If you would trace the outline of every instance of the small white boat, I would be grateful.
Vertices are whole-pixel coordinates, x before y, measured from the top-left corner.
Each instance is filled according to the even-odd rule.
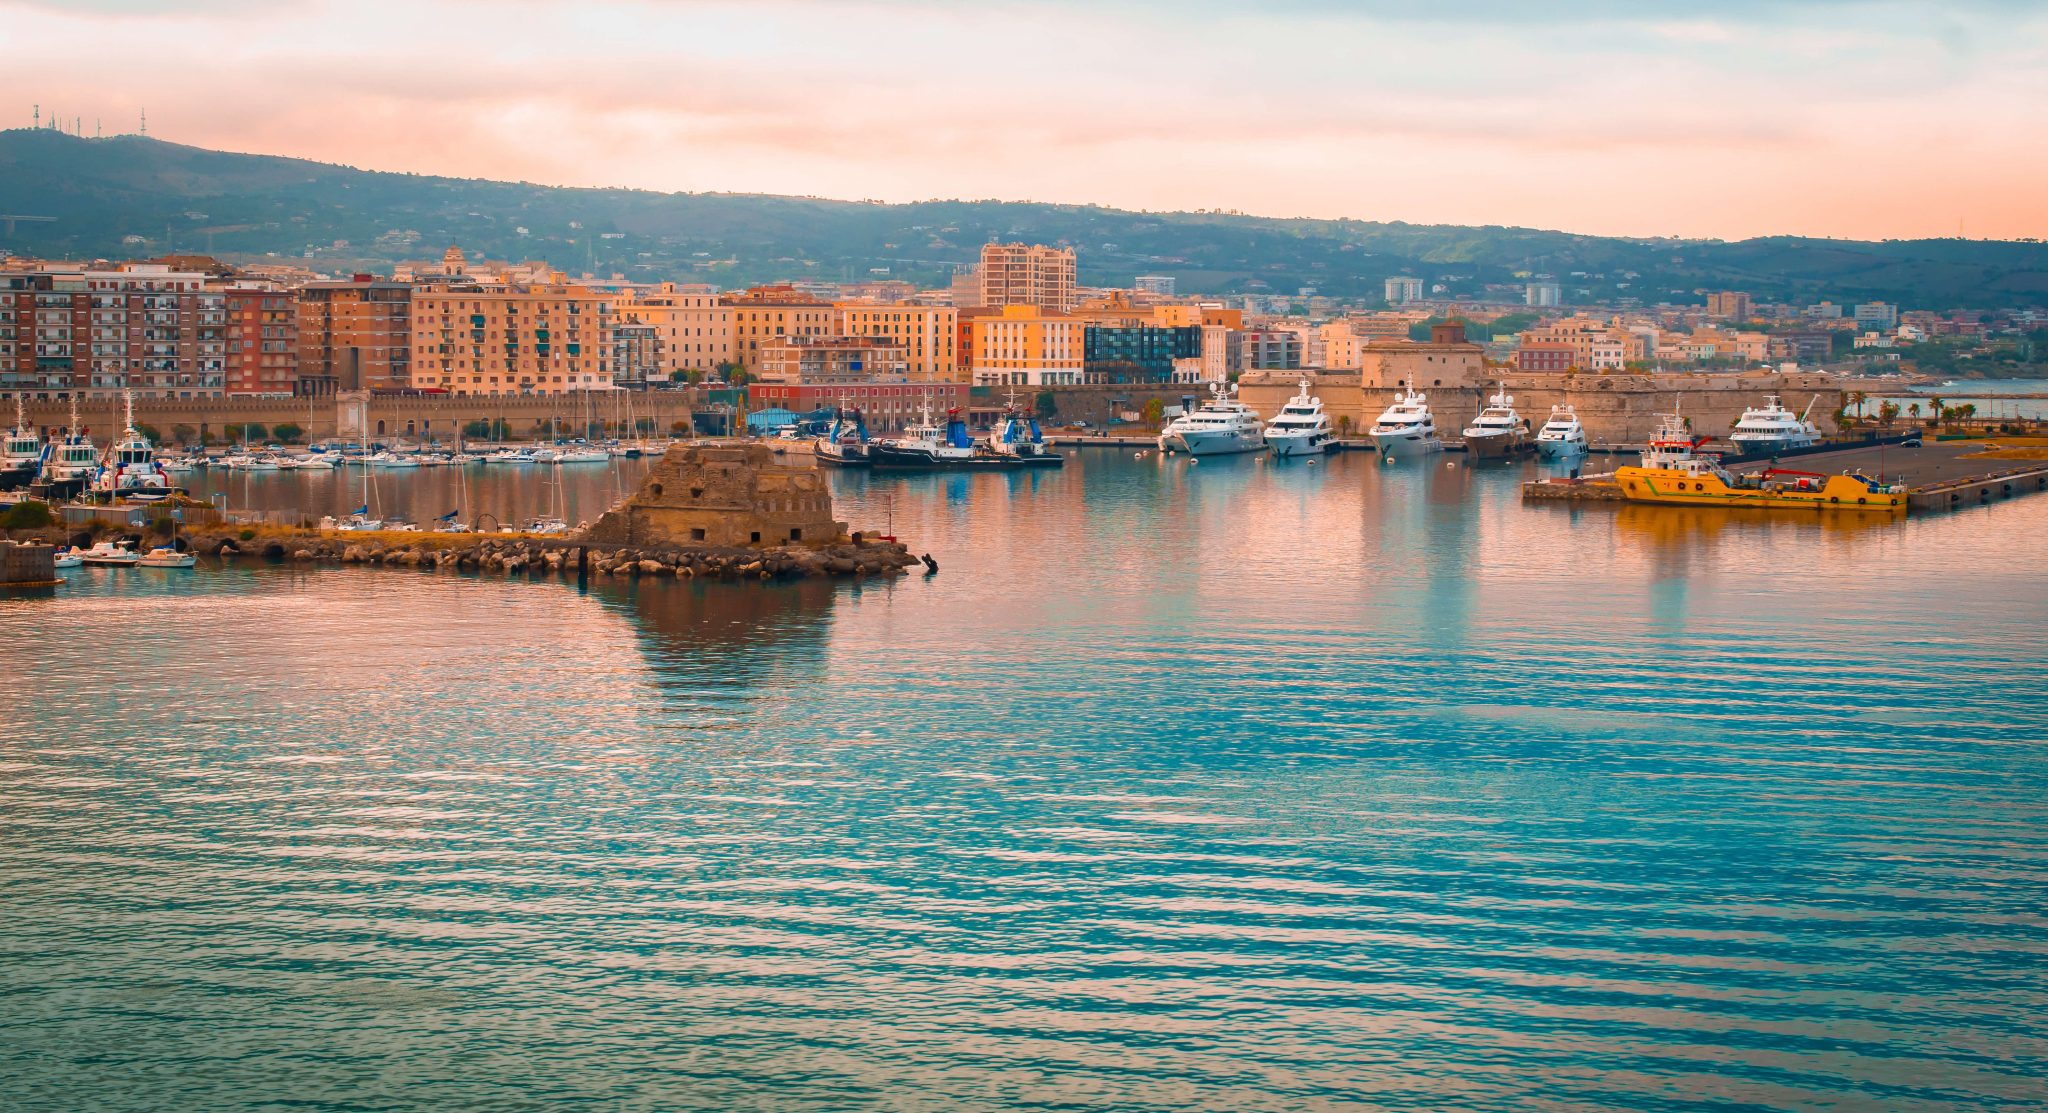
[[[1285,403],[1278,414],[1265,428],[1264,437],[1276,457],[1317,455],[1330,451],[1335,445],[1335,436],[1320,399],[1310,395],[1311,383],[1307,378],[1300,381],[1299,392]]]
[[[189,569],[195,567],[197,562],[196,554],[169,547],[154,547],[136,562],[137,567],[171,569]]]
[[[1422,455],[1442,451],[1442,446],[1426,396],[1409,388],[1397,395],[1393,404],[1381,414],[1369,433],[1382,457],[1392,459]]]
[[[101,541],[82,553],[82,562],[86,564],[118,567],[133,566],[141,560],[142,556],[124,543]]]
[[[602,449],[578,449],[560,452],[554,462],[561,465],[576,464],[605,463],[609,461],[610,455]]]
[[[563,519],[552,517],[535,517],[527,520],[520,529],[524,533],[542,535],[556,535],[568,533],[571,527]]]
[[[1537,434],[1536,445],[1540,456],[1547,460],[1585,454],[1589,451],[1588,439],[1573,406],[1566,404],[1553,405],[1550,417]]]
[[[336,467],[334,460],[325,454],[319,454],[299,457],[290,461],[289,465],[293,470],[310,471],[332,471]]]
[[[78,568],[84,563],[81,550],[67,547],[56,552],[53,563],[56,569]]]
[[[368,458],[371,465],[381,469],[399,469],[416,468],[420,466],[419,460],[414,455],[401,455],[386,451],[375,454]]]
[[[558,462],[562,454],[557,450],[546,448],[540,448],[532,451],[530,455],[531,461],[535,463],[550,464]]]
[[[339,518],[328,516],[320,519],[319,528],[324,531],[356,532],[381,530],[384,526],[382,520],[369,518],[366,514],[358,513]]]
[[[488,455],[485,459],[488,463],[503,464],[526,464],[536,462],[536,457],[534,453],[528,450],[505,449]]]

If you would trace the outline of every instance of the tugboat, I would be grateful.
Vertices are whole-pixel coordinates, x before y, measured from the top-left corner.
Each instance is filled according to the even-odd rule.
[[[814,457],[818,463],[825,466],[844,467],[867,466],[870,462],[870,439],[861,411],[835,408],[834,415],[826,431],[814,442]]]
[[[1285,457],[1322,454],[1334,449],[1336,439],[1320,399],[1310,395],[1311,383],[1307,378],[1300,381],[1298,393],[1287,401],[1273,420],[1265,428],[1263,436],[1276,457]]]
[[[1784,407],[1779,396],[1769,396],[1766,406],[1746,409],[1728,439],[1744,455],[1768,455],[1786,450],[1807,448],[1820,443],[1820,429],[1806,418],[1806,413],[1795,415]],[[1813,404],[1810,400],[1807,411],[1811,411]]]
[[[1647,446],[1640,465],[1616,468],[1616,481],[1629,501],[1695,506],[1808,509],[1904,513],[1908,502],[1904,485],[1888,484],[1858,473],[1835,475],[1772,468],[1756,473],[1733,474],[1724,468],[1718,457],[1698,451],[1704,439],[1693,435],[1677,413],[1666,415]]]
[[[27,486],[35,480],[43,466],[49,450],[40,434],[26,423],[22,397],[16,393],[16,424],[0,441],[0,490],[14,490]]]
[[[1163,430],[1158,439],[1158,449],[1165,453],[1184,452],[1195,457],[1252,452],[1262,450],[1266,444],[1258,414],[1236,399],[1236,388],[1225,380],[1210,383],[1211,398],[1198,409],[1178,417]]]
[[[1560,404],[1552,407],[1551,415],[1537,435],[1536,444],[1539,455],[1546,460],[1550,460],[1586,454],[1589,449],[1587,437],[1572,405]]]
[[[1513,397],[1505,392],[1505,387],[1503,383],[1486,406],[1462,432],[1468,453],[1476,459],[1497,459],[1522,454],[1528,447],[1528,425],[1513,408]]]
[[[155,457],[153,446],[135,427],[132,414],[132,395],[124,393],[126,426],[120,440],[109,452],[107,461],[102,464],[92,483],[91,490],[95,496],[111,499],[128,499],[140,501],[154,501],[164,499],[179,490]]]
[[[987,442],[991,452],[1021,466],[1044,467],[1057,467],[1063,464],[1064,458],[1061,454],[1050,452],[1036,419],[1025,414],[1016,407],[1013,395],[1010,403]]]
[[[924,404],[922,420],[905,428],[903,437],[876,441],[869,446],[869,461],[876,467],[930,468],[972,466],[980,453],[958,410],[949,410],[943,427],[933,421],[928,398]]]
[[[1412,385],[1396,396],[1393,404],[1381,414],[1369,433],[1381,457],[1388,460],[1422,455],[1442,451],[1442,445],[1425,395],[1413,390]]]
[[[90,437],[83,432],[78,420],[76,396],[73,397],[70,424],[63,439],[52,447],[46,458],[40,476],[31,487],[31,494],[47,501],[61,501],[82,493],[92,481],[98,469],[100,453]]]

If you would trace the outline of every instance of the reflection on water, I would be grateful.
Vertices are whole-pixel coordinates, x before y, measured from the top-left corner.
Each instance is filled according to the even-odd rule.
[[[2047,604],[2036,582],[2048,498],[1905,522],[1520,504],[1517,485],[1536,465],[1171,459],[1089,448],[1053,474],[832,477],[841,517],[891,528],[942,561],[942,574],[859,586],[487,577],[413,570],[209,565],[187,575],[80,569],[53,597],[0,599],[0,635],[20,678],[0,746],[0,1078],[26,1107],[434,1106],[1321,1108],[2033,1108],[2048,1102],[2048,921]],[[445,512],[447,469],[387,484],[388,497]],[[519,516],[531,478],[471,497]],[[564,488],[596,501],[616,475],[566,480]]]

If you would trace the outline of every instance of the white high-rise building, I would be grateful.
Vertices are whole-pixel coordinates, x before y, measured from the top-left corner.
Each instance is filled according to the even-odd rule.
[[[1176,294],[1176,279],[1172,276],[1149,275],[1135,277],[1133,285],[1136,292],[1170,298]]]
[[[1560,284],[1554,281],[1529,282],[1525,287],[1525,304],[1531,307],[1556,307],[1562,305],[1562,294]]]
[[[1406,304],[1421,300],[1423,296],[1423,280],[1412,277],[1398,276],[1385,279],[1385,298],[1389,304],[1396,305]]]

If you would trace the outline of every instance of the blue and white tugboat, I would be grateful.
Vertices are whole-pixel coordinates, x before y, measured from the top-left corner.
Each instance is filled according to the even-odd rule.
[[[27,424],[21,396],[16,394],[16,424],[0,441],[0,490],[13,490],[25,487],[35,480],[43,466],[49,449],[39,433]]]
[[[826,430],[814,443],[814,455],[818,463],[825,466],[848,467],[866,466],[871,463],[869,434],[860,410],[838,408]]]
[[[91,486],[93,496],[114,500],[154,501],[164,499],[179,490],[156,457],[151,442],[134,426],[132,410],[132,395],[124,394],[126,427],[119,441],[110,449]]]
[[[1016,408],[1014,396],[988,439],[988,446],[991,452],[1020,466],[1033,467],[1057,467],[1063,465],[1064,457],[1050,450],[1035,419]]]

